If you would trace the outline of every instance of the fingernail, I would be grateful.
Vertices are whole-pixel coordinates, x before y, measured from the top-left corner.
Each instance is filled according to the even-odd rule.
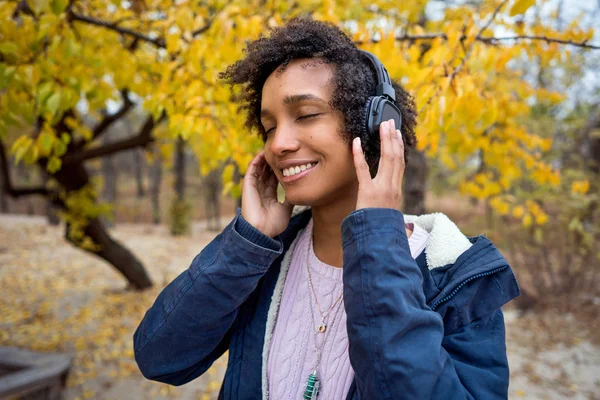
[[[401,139],[402,137],[402,135],[400,130],[398,129],[396,129],[397,134]]]

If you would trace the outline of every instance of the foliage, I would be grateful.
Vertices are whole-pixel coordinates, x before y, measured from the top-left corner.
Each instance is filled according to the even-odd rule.
[[[520,272],[528,277],[528,289],[538,295],[540,299],[555,298],[563,293],[571,296],[565,304],[574,305],[600,294],[597,283],[600,276],[600,189],[597,169],[591,168],[600,160],[591,160],[582,150],[585,146],[582,130],[596,111],[583,106],[573,111],[561,120],[557,120],[553,108],[538,107],[529,123],[534,130],[545,131],[547,135],[561,139],[555,140],[552,152],[545,156],[546,161],[561,165],[562,179],[559,185],[553,187],[548,185],[534,186],[529,179],[522,179],[507,198],[512,203],[524,202],[535,204],[531,213],[521,206],[514,206],[511,211],[503,212],[505,222],[511,219],[521,221],[521,227],[506,223],[499,226],[499,231],[503,235],[510,254],[520,265],[528,266]],[[600,132],[597,128],[591,131],[592,138]],[[543,221],[545,226],[535,226]],[[550,124],[555,129],[547,129]]]
[[[527,39],[533,36],[581,44],[590,39],[594,32],[582,30],[575,22],[558,31],[545,21],[530,22],[522,16],[531,13],[532,0],[499,1],[493,0],[446,7],[438,18],[423,19],[428,1],[396,2],[383,0],[365,2],[304,0],[291,3],[247,1],[168,2],[163,0],[125,2],[38,0],[30,2],[5,1],[0,4],[0,105],[4,111],[0,117],[0,138],[9,142],[16,161],[40,164],[52,175],[65,166],[69,143],[78,142],[88,151],[99,136],[82,120],[83,113],[102,121],[108,101],[124,104],[138,100],[156,122],[166,114],[168,123],[162,134],[170,141],[180,135],[190,141],[204,174],[224,161],[234,161],[242,174],[262,143],[244,130],[242,117],[230,100],[230,91],[216,80],[217,73],[242,56],[244,45],[265,31],[265,27],[279,25],[294,16],[310,13],[317,19],[332,21],[344,27],[361,46],[379,55],[393,77],[398,77],[415,96],[421,113],[418,134],[421,149],[431,158],[438,158],[447,169],[465,171],[460,186],[463,192],[478,198],[500,198],[493,203],[499,209],[505,207],[502,198],[522,176],[531,176],[535,185],[559,184],[561,175],[540,157],[551,148],[551,141],[524,128],[519,121],[530,113],[532,101],[561,102],[562,94],[533,86],[524,77],[527,68],[514,68],[515,59],[525,65],[533,59],[548,65],[568,60],[572,53],[555,41]],[[539,224],[545,218],[533,203],[520,204]],[[493,33],[499,30],[519,36],[520,40],[493,39]],[[239,187],[227,172],[224,177],[226,188],[239,194]],[[83,159],[99,156],[88,154]]]

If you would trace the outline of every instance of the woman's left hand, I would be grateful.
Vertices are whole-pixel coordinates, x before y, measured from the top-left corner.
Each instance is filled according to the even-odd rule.
[[[368,165],[364,157],[361,143],[358,137],[354,139],[352,144],[353,150],[354,163],[359,184],[356,210],[373,207],[378,208],[391,208],[400,210],[402,198],[402,185],[405,168],[404,145],[400,130],[396,130],[394,120],[389,120],[381,123],[380,128],[381,155],[378,170],[375,178],[371,178]]]

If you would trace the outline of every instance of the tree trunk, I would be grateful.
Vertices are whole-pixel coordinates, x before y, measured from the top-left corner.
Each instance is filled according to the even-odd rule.
[[[93,218],[88,221],[88,225],[83,229],[84,233],[91,238],[94,243],[102,246],[100,250],[96,252],[85,250],[105,260],[111,264],[127,279],[131,286],[137,289],[144,289],[152,286],[152,282],[146,272],[140,261],[127,249],[108,235],[101,221],[97,218]],[[78,190],[89,184],[89,174],[83,165],[79,164],[75,164],[67,168],[63,168],[57,172],[54,176],[61,186],[68,191]],[[67,224],[65,232],[66,239],[72,243],[67,234],[69,227]],[[46,167],[44,160],[40,160],[41,168]],[[78,247],[77,243],[73,243]]]
[[[109,156],[102,157],[102,172],[104,180],[104,186],[102,195],[102,199],[114,205],[117,198],[117,172],[115,166],[115,157],[111,155]],[[109,228],[114,226],[116,222],[115,220],[112,221],[106,218],[102,218],[105,224]],[[107,132],[103,139],[103,144],[107,144],[110,143],[109,137],[111,137],[110,132]]]
[[[141,198],[145,196],[145,191],[143,183],[143,176],[144,158],[141,149],[134,149],[134,156],[135,170],[137,186],[137,199]]]
[[[179,136],[176,143],[175,154],[175,172],[176,176],[175,183],[175,190],[177,197],[178,201],[183,201],[185,198],[185,166],[186,162],[185,157],[185,142],[183,138]]]
[[[162,178],[162,162],[160,152],[156,146],[154,152],[154,160],[152,165],[150,169],[150,192],[152,206],[153,224],[160,224],[161,220],[160,199],[160,190]]]
[[[243,177],[240,173],[238,165],[235,162],[234,165],[233,181],[237,184],[243,179]],[[237,208],[241,209],[242,205],[242,197],[241,195],[236,199],[235,204],[235,209],[233,210],[236,215],[237,213]]]
[[[9,208],[7,196],[4,189],[4,184],[2,176],[0,176],[0,212],[3,213],[7,213],[9,212]]]
[[[58,216],[56,208],[53,204],[52,200],[50,199],[46,199],[46,214],[49,225],[55,226],[60,224],[60,220]],[[48,175],[44,172],[43,171],[42,176],[44,187],[47,183],[48,179]]]
[[[202,187],[203,187],[205,211],[207,220],[207,227],[209,231],[221,231],[220,220],[221,211],[220,207],[221,193],[221,180],[222,168],[217,168],[209,173],[204,179]]]
[[[95,244],[101,245],[101,250],[95,251],[85,250],[105,260],[114,266],[127,280],[132,287],[136,289],[145,289],[151,287],[152,283],[143,266],[139,260],[127,249],[109,236],[100,220],[96,218],[90,220],[88,225],[84,230],[85,234],[91,238]],[[73,243],[67,236],[69,226],[67,225],[65,232],[67,240]]]
[[[406,214],[419,215],[425,213],[425,197],[426,183],[428,168],[424,153],[411,148],[409,151],[408,161],[404,175],[403,188],[403,209]]]

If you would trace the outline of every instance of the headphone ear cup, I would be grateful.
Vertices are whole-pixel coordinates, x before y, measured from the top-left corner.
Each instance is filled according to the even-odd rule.
[[[371,113],[373,100],[376,96],[369,96],[366,102],[365,103],[363,111],[364,119],[365,123],[364,128],[365,137],[367,138],[371,138],[373,134],[370,130],[369,126],[372,126],[372,120],[371,122],[372,117]]]

